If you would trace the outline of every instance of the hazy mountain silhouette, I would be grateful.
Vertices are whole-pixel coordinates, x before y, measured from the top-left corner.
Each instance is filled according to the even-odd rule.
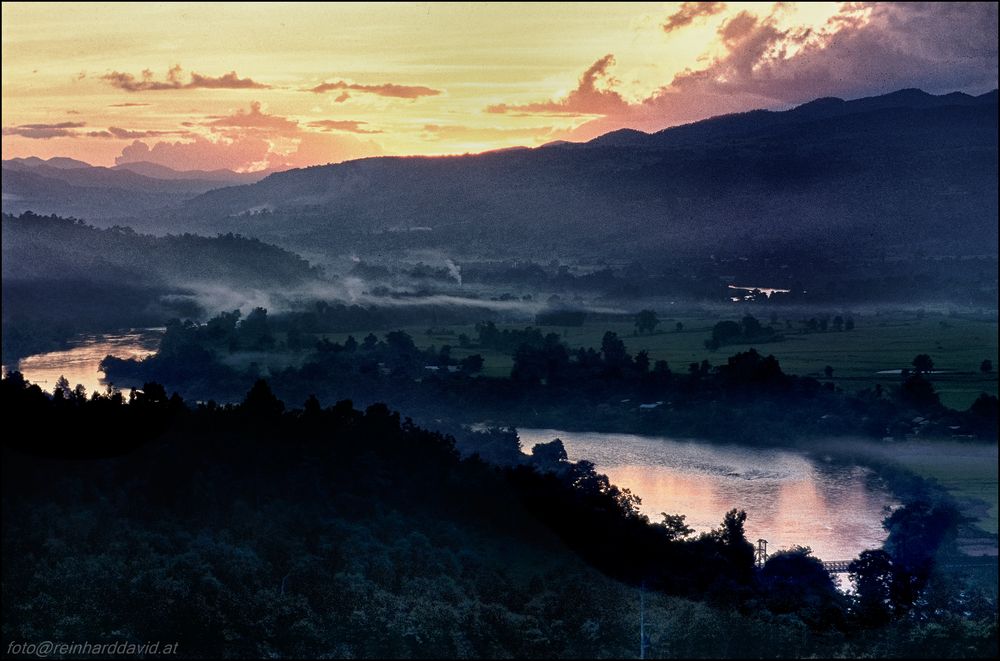
[[[209,171],[201,170],[188,170],[180,171],[155,163],[143,161],[123,163],[113,166],[112,170],[125,170],[156,179],[175,180],[213,181],[228,184],[244,184],[255,183],[273,172],[265,171],[241,173],[226,169],[218,169]]]
[[[41,166],[63,169],[89,168],[93,166],[86,162],[64,157],[53,157],[49,159],[42,159],[38,157],[33,156],[24,158],[14,158],[2,161],[4,167],[13,166],[32,167]]]
[[[380,157],[274,173],[253,184],[224,187],[195,180],[150,181],[158,166],[142,165],[143,176],[117,168],[104,173],[23,166],[15,177],[5,163],[4,209],[49,211],[88,218],[117,217],[146,232],[240,232],[300,250],[441,249],[457,254],[549,259],[555,256],[628,259],[686,253],[709,254],[719,250],[800,252],[805,245],[828,253],[997,253],[997,92],[976,96],[958,93],[936,96],[914,89],[890,94],[848,101],[824,97],[783,112],[761,110],[722,116],[649,134],[633,130],[615,131],[583,144],[553,143],[537,149],[517,149],[454,157]],[[120,175],[121,186],[105,178]]]
[[[723,116],[650,134],[632,130],[616,131],[582,145],[554,144],[544,148],[442,158],[374,158],[276,173],[255,184],[212,191],[184,203],[170,221],[190,228],[235,229],[291,244],[342,250],[346,242],[383,247],[433,247],[485,254],[510,253],[524,257],[569,254],[615,257],[679,250],[709,251],[727,247],[746,250],[821,241],[835,249],[968,250],[997,254],[997,92],[975,97],[959,93],[935,96],[914,89],[859,100],[820,99],[784,112],[759,111]],[[398,231],[413,227],[432,228],[418,233]]]
[[[228,185],[257,182],[268,173],[238,173],[228,170],[200,171],[178,171],[154,163],[142,162],[124,164],[110,168],[95,166],[73,159],[58,157],[46,160],[34,157],[3,160],[3,210],[12,214],[29,210],[90,218],[128,218],[171,206],[210,190]]]

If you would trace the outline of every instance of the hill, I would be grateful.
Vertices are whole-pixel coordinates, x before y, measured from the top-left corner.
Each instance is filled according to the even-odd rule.
[[[631,259],[683,252],[703,255],[725,251],[797,253],[804,245],[821,244],[826,252],[907,255],[920,250],[997,255],[997,95],[930,95],[913,89],[892,94],[858,100],[820,99],[784,112],[757,111],[715,118],[651,134],[628,130],[607,134],[588,143],[444,158],[382,157],[276,173],[255,184],[214,190],[187,201],[170,213],[171,225],[216,230],[239,230],[289,245],[338,250],[435,248],[465,255],[513,255],[534,258],[585,256],[592,259]]]
[[[199,171],[178,171],[152,163],[129,163],[109,168],[93,166],[85,162],[66,158],[41,159],[36,157],[3,160],[3,209],[5,213],[19,213],[31,211],[97,219],[110,219],[142,216],[151,217],[160,209],[175,206],[185,200],[214,189],[229,185],[256,182],[267,173],[236,173],[229,170]]]

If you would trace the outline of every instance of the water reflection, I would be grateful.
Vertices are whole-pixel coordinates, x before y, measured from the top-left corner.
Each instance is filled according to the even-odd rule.
[[[86,389],[88,394],[105,391],[108,384],[104,379],[105,375],[99,368],[100,362],[108,355],[124,358],[141,358],[156,352],[163,329],[136,329],[125,333],[112,335],[82,336],[72,341],[69,349],[34,355],[21,359],[16,367],[27,380],[38,385],[47,392],[51,392],[60,376],[65,376],[72,388],[81,383]],[[9,368],[4,365],[4,372]]]
[[[518,432],[527,451],[535,444],[561,437],[571,460],[588,459],[615,484],[628,489],[642,498],[641,511],[657,522],[661,512],[686,514],[688,524],[700,533],[719,526],[725,512],[735,507],[748,510],[747,537],[753,541],[761,537],[769,541],[769,549],[789,548],[795,545],[810,546],[818,557],[829,560],[851,559],[865,549],[879,547],[886,536],[881,524],[887,506],[896,504],[888,493],[872,490],[865,482],[869,471],[861,467],[819,463],[794,452],[769,449],[754,449],[622,434],[567,432],[558,430],[522,429]]]

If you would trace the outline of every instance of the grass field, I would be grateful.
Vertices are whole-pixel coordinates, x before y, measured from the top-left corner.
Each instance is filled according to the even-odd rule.
[[[542,327],[543,332],[558,332],[570,347],[599,347],[606,330],[617,332],[632,354],[645,348],[653,360],[666,360],[675,372],[685,372],[690,363],[707,359],[714,364],[724,363],[728,356],[755,346],[761,353],[775,355],[786,373],[826,379],[823,368],[828,365],[834,368],[832,382],[847,391],[857,391],[880,383],[887,388],[898,383],[900,376],[877,372],[911,367],[911,361],[917,354],[928,353],[934,361],[935,369],[945,372],[931,376],[945,406],[966,409],[982,391],[997,395],[998,346],[996,321],[983,321],[929,314],[923,315],[897,313],[854,317],[857,326],[851,331],[833,331],[798,334],[799,317],[792,317],[796,330],[781,330],[786,340],[771,343],[727,345],[714,352],[703,347],[714,324],[723,319],[738,320],[739,314],[728,316],[695,316],[661,317],[660,331],[652,335],[634,336],[634,324],[629,321],[590,321],[579,327]],[[484,373],[493,376],[508,376],[512,365],[511,356],[475,348],[464,350],[458,348],[458,334],[464,333],[474,340],[476,335],[472,325],[438,328],[435,334],[427,334],[427,327],[404,327],[420,347],[449,344],[453,347],[453,356],[460,358],[471,353],[482,353],[485,359]],[[984,375],[978,370],[983,359],[992,361],[995,371]],[[332,341],[344,341],[348,333],[326,336]],[[777,327],[785,329],[785,317],[779,317]],[[681,332],[673,330],[678,321],[684,325]],[[366,332],[352,334],[360,340]],[[522,324],[499,327],[523,328]]]
[[[924,477],[935,480],[958,500],[964,514],[970,517],[983,529],[995,535],[998,531],[998,477],[997,470],[998,454],[996,445],[940,441],[907,441],[888,445],[864,444],[865,451],[876,454],[881,460],[888,460]]]

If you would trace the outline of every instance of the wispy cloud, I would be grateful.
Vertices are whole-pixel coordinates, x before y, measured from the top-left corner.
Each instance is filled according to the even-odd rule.
[[[84,128],[87,125],[83,122],[59,122],[61,123],[47,124],[37,123],[6,127],[2,127],[2,135],[7,136],[19,136],[31,139],[48,139],[62,137],[76,137],[77,133],[74,129]]]
[[[320,120],[307,123],[310,128],[317,128],[326,131],[335,131],[365,134],[371,134],[384,133],[380,130],[366,128],[368,123],[364,121],[348,120]]]
[[[272,86],[255,81],[250,78],[242,78],[234,71],[215,77],[192,72],[187,82],[182,81],[182,69],[178,64],[169,69],[165,80],[156,80],[152,71],[148,69],[142,71],[139,77],[129,73],[113,71],[100,77],[116,88],[131,92],[157,91],[187,89],[267,89]]]
[[[98,131],[91,131],[84,134],[88,137],[119,139],[135,139],[176,135],[185,135],[186,131],[168,131],[146,130],[137,131],[125,129],[117,127],[110,127],[106,130]]]
[[[668,17],[662,26],[664,31],[668,33],[692,24],[696,19],[717,14],[725,10],[726,6],[724,2],[683,2],[678,10]]]
[[[615,61],[613,54],[608,54],[596,61],[581,76],[575,89],[562,99],[519,105],[499,104],[488,106],[486,110],[491,113],[500,113],[517,112],[529,114],[582,115],[606,115],[627,110],[628,104],[619,93],[612,88],[616,81],[609,74],[610,67],[614,65]],[[597,88],[600,81],[604,82],[604,89]]]
[[[258,101],[251,101],[249,111],[239,109],[231,115],[214,118],[212,121],[206,122],[205,126],[217,128],[257,129],[279,133],[295,132],[298,127],[298,122],[279,115],[268,114],[262,110],[262,104]]]
[[[335,90],[360,92],[385,97],[408,99],[416,99],[421,97],[436,96],[442,94],[441,90],[423,86],[404,85],[389,83],[370,85],[355,83],[349,83],[342,80],[333,82],[325,82],[307,90],[317,94]],[[346,101],[349,96],[342,94],[336,98],[337,103]]]
[[[963,89],[982,92],[997,86],[997,5],[993,3],[844,3],[833,17],[817,29],[788,24],[783,3],[737,11],[718,5],[708,8],[686,4],[667,18],[664,28],[677,29],[711,13],[720,15],[715,54],[702,60],[700,66],[683,70],[643,99],[629,102],[617,92],[617,82],[610,74],[615,59],[607,54],[584,71],[576,88],[567,97],[519,105],[501,104],[486,107],[486,112],[532,115],[593,116],[590,120],[554,137],[583,141],[625,126],[650,131],[711,116],[763,107],[787,106],[830,95],[852,98],[889,92],[905,87],[919,87],[934,93]]]

